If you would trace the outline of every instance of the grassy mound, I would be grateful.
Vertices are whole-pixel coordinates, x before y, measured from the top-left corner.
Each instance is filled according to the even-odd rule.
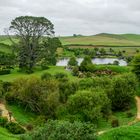
[[[133,126],[126,126],[113,129],[112,129],[107,132],[103,134],[98,137],[98,140],[139,140],[140,138],[140,131],[139,133],[140,127],[140,123],[137,124]]]

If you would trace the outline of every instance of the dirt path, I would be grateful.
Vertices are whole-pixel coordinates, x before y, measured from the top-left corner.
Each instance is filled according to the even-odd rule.
[[[6,108],[4,104],[2,103],[0,103],[0,110],[2,110],[2,117],[6,117],[8,120],[9,121],[10,121],[9,112]],[[15,122],[15,120],[12,116],[11,118],[11,121],[14,122]]]
[[[137,96],[135,97],[136,101],[137,111],[137,115],[136,119],[139,120],[140,120],[140,97]]]

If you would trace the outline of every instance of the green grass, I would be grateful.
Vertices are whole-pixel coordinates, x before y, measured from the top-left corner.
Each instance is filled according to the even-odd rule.
[[[66,70],[65,69],[64,67],[56,66],[49,66],[51,67],[47,70],[44,70],[36,69],[34,73],[33,74],[29,74],[18,72],[18,69],[14,69],[11,73],[11,74],[4,75],[0,75],[0,80],[5,81],[12,81],[18,78],[25,77],[29,77],[33,76],[40,77],[43,73],[48,72],[52,74],[53,75],[57,73],[62,73],[60,72],[67,74],[70,79],[72,80],[76,80],[78,78],[73,76],[72,76],[71,72],[70,72]]]
[[[0,126],[0,140],[19,140],[19,137],[16,135],[14,135],[8,132],[9,131],[4,128],[1,128]]]
[[[98,137],[98,140],[139,140],[140,138],[140,134],[139,129],[140,131],[140,127],[138,124],[137,126],[135,125],[133,126],[124,126],[117,128],[111,129],[107,132],[103,134]]]
[[[22,125],[25,125],[30,124],[36,119],[36,115],[30,112],[26,111],[21,107],[16,105],[7,105],[8,110],[9,110],[13,113],[13,117],[17,120],[16,121]]]
[[[107,34],[103,33],[105,34],[101,34],[90,36],[82,36],[72,37],[74,36],[66,37],[60,37],[60,41],[61,40],[63,45],[76,44],[81,45],[79,44],[84,45],[98,45],[115,46],[140,46],[140,35],[130,34],[121,34],[123,35],[117,34]]]

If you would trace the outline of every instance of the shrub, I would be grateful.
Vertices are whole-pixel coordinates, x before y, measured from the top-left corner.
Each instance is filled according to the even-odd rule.
[[[78,64],[78,62],[77,62],[75,57],[71,57],[68,63],[68,66],[77,66]]]
[[[7,93],[6,98],[6,99],[8,102],[20,105],[24,108],[36,113],[44,115],[47,115],[48,119],[50,117],[55,117],[55,109],[58,107],[59,103],[59,90],[58,81],[53,79],[54,80],[48,80],[50,81],[44,80],[44,81],[40,79],[35,77],[31,77],[26,79],[27,78],[16,79],[12,84],[10,92]]]
[[[4,127],[8,121],[9,120],[5,117],[2,117],[1,115],[0,120],[0,126]]]
[[[61,79],[66,78],[69,76],[67,74],[63,73],[57,73],[53,76],[57,79]]]
[[[65,81],[66,82],[60,81],[59,84],[59,90],[60,98],[60,102],[65,103],[66,103],[68,98],[71,94],[75,94],[75,93],[78,89],[78,83],[77,82],[73,82]]]
[[[132,71],[136,74],[137,77],[140,81],[140,54],[137,54],[133,59],[132,61],[133,69]]]
[[[123,74],[125,75],[120,75],[113,78],[112,85],[113,86],[109,89],[108,96],[110,98],[112,102],[112,109],[115,110],[124,110],[129,109],[129,108],[131,104],[132,102],[133,104],[134,98],[134,94],[135,96],[138,86],[138,84],[136,78],[133,74]]]
[[[67,103],[67,109],[68,109],[70,114],[73,115],[78,115],[82,116],[79,118],[83,118],[80,120],[83,121],[83,120],[87,122],[89,121],[91,122],[98,123],[98,120],[102,117],[104,113],[107,114],[109,113],[109,109],[111,109],[110,102],[110,101],[107,96],[103,91],[98,89],[95,89],[91,91],[79,91],[75,94],[70,96]]]
[[[71,123],[67,121],[49,121],[45,126],[30,134],[28,134],[24,136],[22,136],[22,140],[26,140],[30,139],[35,140],[43,140],[41,139],[48,140],[96,140],[97,138],[95,132],[95,126],[94,126],[91,124],[77,122]]]
[[[78,76],[79,74],[79,67],[73,67],[72,72],[73,76]]]
[[[113,118],[111,122],[111,126],[114,127],[118,127],[119,125],[119,120],[117,118]]]
[[[47,72],[43,74],[42,73],[41,78],[43,80],[50,80],[54,77],[49,73]]]
[[[127,118],[130,118],[134,116],[134,115],[131,111],[127,111],[126,114]]]
[[[82,62],[81,61],[80,68],[79,66],[80,71],[88,71],[88,69],[91,69],[92,65],[93,65],[90,57],[86,56]]]
[[[18,124],[13,122],[10,122],[6,124],[6,127],[11,133],[16,134],[24,134],[25,133],[25,129]]]
[[[9,69],[0,69],[0,75],[4,75],[12,73],[11,72],[11,70]]]
[[[26,129],[29,131],[33,130],[33,125],[32,124],[28,124],[27,126],[26,124]]]

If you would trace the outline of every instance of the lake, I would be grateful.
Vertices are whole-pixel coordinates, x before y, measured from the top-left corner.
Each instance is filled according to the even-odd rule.
[[[126,61],[122,59],[112,58],[96,58],[92,59],[93,64],[98,64],[96,65],[101,64],[110,64],[108,63],[113,64],[114,61],[118,61],[119,62],[119,66],[127,66],[127,62]],[[67,66],[68,64],[69,58],[66,58],[58,60],[57,64],[55,65],[58,66]],[[80,64],[83,60],[83,58],[77,58],[78,64],[79,66]]]

